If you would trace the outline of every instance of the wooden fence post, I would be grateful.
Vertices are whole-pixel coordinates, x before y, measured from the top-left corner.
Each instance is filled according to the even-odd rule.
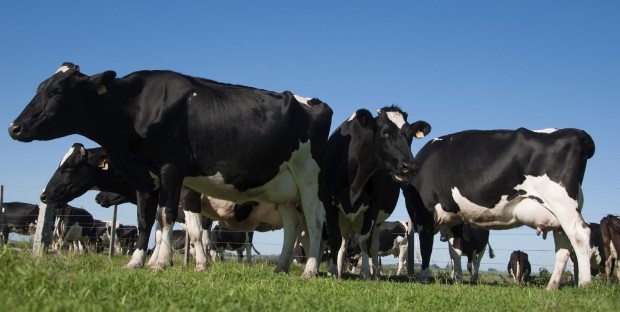
[[[116,230],[117,210],[117,205],[114,205],[113,213],[112,226],[110,237],[109,257],[111,259],[114,255],[114,251],[116,235]]]
[[[33,244],[33,252],[35,256],[41,256],[47,253],[52,240],[52,236],[54,224],[54,206],[49,206],[45,204],[41,203],[39,206],[39,212],[35,234]]]

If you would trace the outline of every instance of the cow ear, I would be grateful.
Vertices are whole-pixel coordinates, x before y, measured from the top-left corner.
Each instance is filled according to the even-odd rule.
[[[116,77],[116,71],[105,71],[103,73],[91,76],[89,79],[92,90],[96,90],[99,95],[102,95],[106,93],[109,87],[113,82]]]
[[[426,136],[431,130],[431,125],[424,121],[418,121],[414,123],[409,125],[408,134],[411,138],[415,137],[419,139],[420,139]]]
[[[366,127],[370,127],[374,128],[375,124],[375,122],[374,118],[370,112],[368,110],[364,109],[358,109],[355,114],[355,118],[362,126]]]
[[[98,162],[98,163],[97,167],[103,170],[108,170],[109,166],[109,165],[107,157],[101,157]]]

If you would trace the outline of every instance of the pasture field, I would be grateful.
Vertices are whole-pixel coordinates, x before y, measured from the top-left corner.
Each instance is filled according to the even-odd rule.
[[[175,266],[163,272],[153,272],[148,269],[126,270],[122,268],[129,256],[117,256],[112,259],[103,254],[67,255],[52,254],[34,258],[28,249],[3,248],[0,252],[0,277],[4,284],[0,291],[0,311],[251,311],[401,311],[405,310],[424,311],[616,311],[620,292],[618,284],[607,286],[598,279],[590,286],[581,288],[567,286],[551,293],[544,289],[546,281],[523,286],[514,286],[508,278],[483,276],[479,285],[459,285],[446,283],[439,273],[435,283],[425,284],[409,281],[405,278],[388,277],[380,281],[361,280],[354,276],[340,280],[321,274],[319,278],[305,279],[301,277],[302,268],[294,265],[291,274],[274,274],[274,261],[262,259],[251,264],[228,261],[212,263],[206,272],[194,272],[193,267],[185,267],[180,256],[175,256]],[[324,263],[320,269],[325,272]]]

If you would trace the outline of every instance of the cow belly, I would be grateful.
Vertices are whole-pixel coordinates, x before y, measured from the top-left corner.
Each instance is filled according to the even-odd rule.
[[[284,162],[279,166],[277,175],[263,185],[243,191],[237,190],[233,185],[225,183],[222,173],[211,176],[187,177],[184,180],[184,184],[198,192],[214,197],[228,200],[239,203],[251,200],[267,203],[298,203],[300,200],[299,187],[307,188],[308,187],[316,188],[318,193],[318,174],[320,169],[317,163],[312,159],[310,142],[303,143],[299,142],[299,149],[293,152],[290,159]]]
[[[538,200],[525,196],[520,196],[508,201],[506,195],[502,196],[500,202],[493,208],[482,207],[472,202],[460,194],[459,189],[453,188],[453,197],[455,201],[459,206],[459,210],[458,215],[466,222],[482,228],[498,230],[509,229],[525,225],[534,228],[539,228],[547,230],[560,228],[560,225],[556,217],[544,206]]]

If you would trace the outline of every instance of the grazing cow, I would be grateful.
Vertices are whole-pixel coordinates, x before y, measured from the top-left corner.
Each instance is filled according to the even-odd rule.
[[[20,202],[6,202],[2,204],[2,210],[0,216],[0,246],[3,246],[8,241],[9,233],[12,232],[22,235],[32,235],[36,229],[36,227],[39,211],[39,205]]]
[[[110,243],[110,238],[108,232],[108,226],[109,222],[95,219],[94,222],[93,230],[91,233],[91,239],[90,241],[91,245],[95,246],[95,250],[97,253],[101,253],[104,251],[105,247],[109,247]]]
[[[407,250],[408,246],[407,233],[407,223],[402,221],[385,221],[380,225],[379,230],[378,246],[379,263],[378,272],[382,275],[381,261],[381,257],[392,255],[399,259],[398,267],[396,275],[400,275],[405,267],[407,260],[408,254]],[[352,259],[353,265],[356,261],[361,259],[361,249],[357,239],[353,238],[350,241],[347,247],[347,256]],[[358,266],[359,265],[354,265],[352,271]]]
[[[487,244],[489,248],[489,257],[494,259],[495,255],[489,242],[489,230],[481,229],[464,223],[461,230],[463,234],[460,250],[453,247],[454,238],[451,230],[445,229],[440,231],[441,235],[441,241],[448,242],[448,246],[452,264],[451,278],[457,282],[463,282],[463,277],[461,263],[461,257],[463,254],[467,256],[467,268],[470,275],[470,282],[475,284],[478,280],[478,274],[481,260],[486,250]]]
[[[139,71],[117,79],[115,71],[108,71],[91,76],[83,74],[77,65],[65,62],[52,76],[40,84],[35,96],[8,128],[11,138],[21,141],[49,140],[73,134],[82,135],[96,142],[108,152],[110,160],[142,195],[158,191],[159,204],[164,208],[162,237],[169,246],[183,184],[202,194],[240,203],[253,200],[258,202],[275,204],[283,216],[285,235],[281,256],[275,271],[289,271],[295,237],[302,225],[293,215],[299,205],[303,212],[310,238],[310,255],[303,276],[315,276],[318,272],[319,243],[324,212],[319,196],[319,173],[323,164],[325,148],[331,124],[332,110],[328,105],[317,99],[302,98],[289,92],[278,93],[244,86],[227,84],[168,71]],[[169,263],[171,248],[160,248],[153,269],[164,269]],[[146,255],[146,250],[138,249],[133,255]],[[142,201],[139,197],[138,205],[141,210]]]
[[[252,240],[253,242],[253,232],[243,232],[235,230],[232,230],[218,224],[211,230],[210,237],[210,249],[213,260],[219,259],[223,260],[225,250],[237,251],[238,260],[242,262],[244,250],[246,253],[248,263],[251,263],[251,251],[253,247]]]
[[[531,267],[530,263],[528,259],[528,254],[522,251],[518,250],[512,252],[507,266],[507,270],[510,275],[513,279],[517,285],[527,281],[531,273]]]
[[[533,228],[545,238],[548,231],[553,230],[556,250],[556,264],[547,289],[552,290],[558,287],[572,247],[575,251],[579,267],[585,269],[578,276],[579,286],[591,282],[589,245],[590,230],[582,217],[583,194],[581,188],[587,160],[593,156],[595,147],[592,139],[586,132],[576,129],[533,131],[521,128],[517,130],[466,131],[448,135],[429,141],[416,156],[420,170],[404,190],[407,209],[419,234],[422,254],[422,278],[427,278],[434,233],[440,229],[466,223],[485,229],[503,230],[525,225]],[[456,231],[454,245],[459,246],[463,234]]]
[[[74,246],[76,246],[77,251],[82,252],[87,251],[91,241],[92,234],[95,229],[96,224],[95,221],[90,213],[84,209],[70,206],[68,205],[64,205],[55,208],[55,215],[58,221],[57,223],[59,243],[57,247],[58,250],[62,250],[67,244],[67,242],[73,242]]]
[[[612,274],[615,266],[617,278],[620,282],[620,260],[618,257],[618,252],[620,249],[620,217],[609,215],[601,219],[600,223],[601,235],[606,257],[605,266],[606,279],[608,284],[612,283]]]
[[[410,148],[414,136],[421,138],[430,132],[430,125],[422,120],[411,124],[407,123],[407,114],[397,107],[392,106],[380,109],[376,118],[368,110],[360,109],[337,128],[328,140],[327,153],[322,179],[322,198],[325,209],[332,261],[329,269],[330,273],[341,277],[347,244],[352,235],[358,234],[362,257],[361,275],[367,278],[371,276],[368,254],[370,254],[374,265],[378,264],[378,231],[372,231],[388,218],[395,208],[400,192],[400,187],[418,170]],[[372,275],[376,278],[378,270],[374,269]]]

